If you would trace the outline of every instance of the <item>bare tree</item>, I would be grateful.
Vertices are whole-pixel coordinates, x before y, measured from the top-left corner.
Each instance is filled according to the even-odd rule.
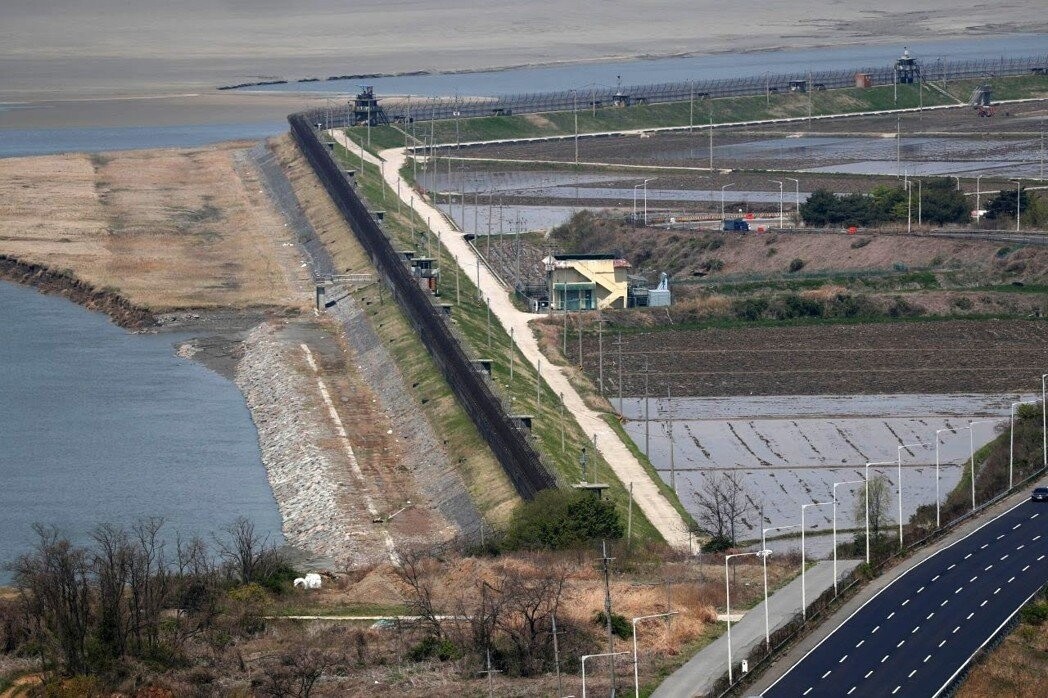
[[[551,620],[558,611],[568,575],[565,565],[542,565],[540,574],[526,578],[513,570],[504,571],[501,587],[503,598],[503,611],[496,624],[505,634],[515,649],[519,662],[519,673],[525,677],[542,672],[547,650],[550,644],[548,639]]]
[[[90,559],[97,589],[97,634],[99,642],[111,657],[122,657],[125,653],[130,624],[126,588],[133,553],[126,531],[105,523],[96,528],[92,535],[95,545]]]
[[[401,553],[395,569],[397,576],[411,588],[411,597],[408,603],[413,615],[419,616],[431,629],[434,636],[440,639],[444,634],[437,610],[433,589],[433,575],[440,565],[439,559],[431,551],[411,550]]]
[[[892,501],[891,485],[888,479],[883,473],[870,478],[868,484],[869,522],[871,542],[880,539],[880,532],[884,527]],[[865,527],[866,515],[866,503],[867,499],[865,495],[858,499],[854,515],[856,523]]]
[[[702,488],[693,492],[698,509],[696,519],[701,528],[711,535],[729,541],[733,546],[737,540],[737,528],[742,519],[750,512],[756,511],[756,507],[745,491],[739,474],[735,471],[726,471],[717,476],[707,476]]]
[[[259,580],[274,571],[277,560],[275,552],[268,544],[267,538],[258,534],[252,521],[245,517],[240,516],[222,530],[227,538],[216,538],[219,554],[231,569],[232,574],[244,584]]]
[[[54,528],[34,525],[38,539],[34,551],[20,557],[14,566],[15,578],[21,603],[32,623],[31,631],[37,640],[45,666],[57,661],[69,675],[88,671],[86,643],[91,615],[89,569],[86,551],[73,545]]]
[[[171,575],[164,551],[164,542],[159,534],[165,522],[160,518],[148,518],[136,522],[132,527],[134,542],[128,573],[129,590],[131,609],[131,634],[135,653],[140,656],[149,655],[160,646],[160,622],[161,614],[169,599],[171,587]]]
[[[335,654],[315,648],[302,646],[288,652],[281,653],[276,662],[266,665],[265,670],[267,682],[263,687],[263,694],[279,698],[309,698],[316,684],[327,669],[337,662]]]

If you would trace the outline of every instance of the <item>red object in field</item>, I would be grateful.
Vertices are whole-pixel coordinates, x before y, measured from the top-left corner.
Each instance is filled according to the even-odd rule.
[[[758,226],[757,231],[758,233],[762,233],[765,232],[765,227],[763,226]]]
[[[857,233],[857,228],[858,227],[852,226],[847,229],[847,231],[849,235],[853,235]]]
[[[754,218],[754,214],[752,213],[748,213],[744,215],[747,220],[753,220]]]

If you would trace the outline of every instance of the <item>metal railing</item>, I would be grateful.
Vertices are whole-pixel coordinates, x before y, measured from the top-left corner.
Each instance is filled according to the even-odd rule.
[[[509,477],[520,496],[530,501],[540,490],[556,486],[556,481],[524,434],[512,422],[487,381],[483,379],[427,294],[421,287],[371,213],[356,193],[344,173],[314,129],[315,117],[310,113],[298,113],[288,117],[292,135],[312,168],[371,259],[380,279],[389,289],[464,409]]]

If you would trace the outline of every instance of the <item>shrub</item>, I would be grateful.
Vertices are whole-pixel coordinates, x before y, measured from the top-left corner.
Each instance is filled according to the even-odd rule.
[[[701,551],[705,553],[716,553],[723,552],[732,548],[733,544],[730,538],[726,536],[714,536],[701,546]]]
[[[851,243],[851,249],[859,249],[864,247],[868,245],[872,240],[871,238],[859,238]]]
[[[966,311],[972,309],[974,303],[970,298],[964,297],[955,298],[952,302],[952,306],[960,310]]]
[[[732,307],[732,312],[734,316],[740,319],[748,321],[755,321],[761,319],[768,308],[769,304],[767,300],[762,298],[747,298],[734,301]]]
[[[506,548],[511,549],[546,549],[553,550],[575,547],[595,539],[617,539],[622,537],[625,529],[612,502],[598,498],[591,492],[572,490],[549,489],[541,492],[531,501],[519,505],[511,518],[506,536]]]
[[[724,263],[722,260],[715,258],[708,260],[706,264],[710,271],[714,272],[721,271],[724,267]]]
[[[804,260],[796,258],[789,263],[788,270],[789,273],[794,273],[799,271],[804,268],[805,264],[806,264]]]
[[[1021,610],[1021,618],[1023,622],[1032,625],[1039,626],[1048,621],[1048,601],[1032,602]]]
[[[410,648],[407,656],[413,661],[420,662],[434,657],[442,662],[455,660],[461,658],[461,652],[457,646],[447,638],[438,638],[434,636],[428,636],[419,643]]]
[[[622,639],[628,639],[632,637],[632,625],[630,621],[622,615],[612,612],[611,617],[611,628],[613,633]],[[602,628],[607,628],[607,616],[604,611],[598,611],[594,617],[594,622]]]
[[[771,257],[776,255],[778,252],[777,248],[773,247],[770,247],[767,252],[767,257]]]

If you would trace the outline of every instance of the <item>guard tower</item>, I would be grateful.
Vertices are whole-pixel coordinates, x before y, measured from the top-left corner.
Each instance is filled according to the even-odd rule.
[[[366,85],[361,85],[362,91],[356,95],[354,102],[354,124],[359,125],[368,125],[375,126],[388,124],[389,120],[374,94],[374,86]]]
[[[895,79],[897,83],[911,84],[919,80],[920,74],[920,69],[916,59],[909,54],[908,48],[904,47],[904,51],[901,57],[896,60],[894,68],[895,72]]]

